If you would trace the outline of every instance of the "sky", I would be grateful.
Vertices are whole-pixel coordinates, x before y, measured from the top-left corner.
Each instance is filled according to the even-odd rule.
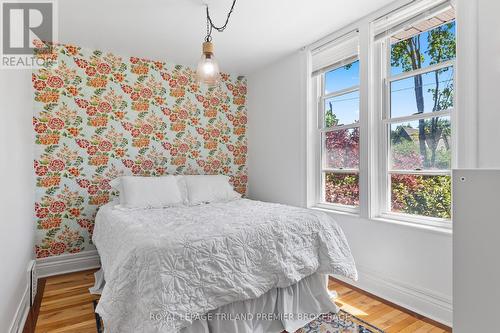
[[[407,116],[417,112],[414,88],[414,78],[409,78],[392,82],[391,87],[391,116],[396,117]],[[359,121],[359,92],[355,92],[332,98],[325,101],[325,111],[330,109],[329,104],[332,103],[334,113],[339,120],[339,124],[350,124]],[[351,87],[359,84],[359,61],[355,61],[349,69],[342,67],[326,73],[325,76],[325,93],[329,93]],[[424,112],[431,112],[433,105],[432,93],[427,90],[435,87],[434,71],[426,74],[422,75],[424,96]],[[453,68],[447,68],[449,69],[439,74],[440,88],[452,84],[453,76]],[[421,50],[427,51],[428,47],[428,32],[423,32],[420,38]],[[401,66],[391,66],[391,74],[396,75],[402,72]],[[424,61],[422,67],[429,67],[430,57],[424,52]],[[453,22],[452,32],[455,34],[455,25]]]

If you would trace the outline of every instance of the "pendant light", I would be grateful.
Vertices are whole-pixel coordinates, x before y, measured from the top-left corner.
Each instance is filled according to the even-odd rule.
[[[202,56],[198,64],[196,74],[196,78],[199,83],[205,84],[211,87],[216,85],[219,81],[220,76],[218,63],[214,57],[214,47],[212,41],[212,30],[214,29],[220,32],[224,31],[229,21],[230,16],[233,11],[236,1],[237,0],[233,0],[232,5],[226,19],[225,23],[220,27],[215,26],[212,21],[209,12],[208,4],[206,7],[207,30],[207,34],[202,45]]]

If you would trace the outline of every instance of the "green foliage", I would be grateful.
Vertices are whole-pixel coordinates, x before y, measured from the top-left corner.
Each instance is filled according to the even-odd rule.
[[[44,151],[46,152],[44,153],[50,154],[54,152],[59,146],[60,145],[49,145],[51,146],[47,146]]]
[[[393,175],[391,185],[392,189],[392,209],[400,212],[425,216],[443,218],[447,219],[451,218],[451,176],[432,176],[410,175]]]
[[[328,108],[325,113],[325,120],[324,118],[325,123],[325,127],[331,127],[339,125],[339,119],[333,110],[333,104],[332,102],[328,102]],[[353,65],[352,64],[350,65],[346,65],[346,67],[349,66]]]
[[[404,72],[411,71],[421,67],[421,65],[425,60],[424,56],[420,51],[420,34],[413,37],[399,42],[392,45],[391,54],[391,65],[394,67],[401,67]]]
[[[447,169],[450,168],[451,154],[450,146],[451,130],[451,125],[450,120],[436,117],[418,123],[418,126],[425,135],[425,139],[423,147],[419,145],[419,137],[411,137],[408,133],[407,129],[416,129],[411,123],[398,125],[396,128],[391,130],[391,151],[393,156],[393,160],[397,159],[400,163],[394,167],[399,169],[412,170],[416,168]],[[428,155],[427,163],[423,158]],[[426,155],[421,154],[423,148]]]
[[[101,174],[105,171],[107,166],[98,166],[100,167],[96,168],[95,172],[99,174]]]
[[[417,147],[412,141],[404,139],[392,145],[392,153],[395,154],[399,154],[405,156],[409,156],[413,154],[418,154],[418,149]]]
[[[359,176],[356,174],[345,174],[325,173],[325,201],[327,202],[351,206],[359,206]]]
[[[430,63],[431,65],[439,63],[445,61],[450,60],[455,58],[456,54],[456,41],[454,33],[453,34],[454,23],[450,23],[440,26],[429,31],[428,38],[429,47],[427,52],[431,59]]]
[[[44,192],[48,195],[53,195],[56,191],[59,188],[57,187],[51,187],[49,188]]]
[[[104,93],[105,89],[101,88],[97,88],[99,89],[95,89],[94,94],[98,96],[102,95]]]
[[[332,102],[329,102],[329,109],[326,111],[325,116],[325,126],[328,127],[332,127],[337,125],[339,120],[333,112]]]
[[[437,168],[441,169],[448,168],[450,167],[451,155],[451,151],[448,149],[442,148],[436,151],[436,160],[435,164]]]

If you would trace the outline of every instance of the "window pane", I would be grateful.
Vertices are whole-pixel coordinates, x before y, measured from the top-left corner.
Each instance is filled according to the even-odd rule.
[[[359,165],[359,128],[350,129],[327,132],[324,134],[325,160],[325,165],[327,168],[344,169],[358,169]]]
[[[454,59],[456,55],[455,28],[455,21],[451,22],[413,36],[409,38],[395,43],[391,45],[391,74],[394,75],[404,72],[426,67],[449,60]]]
[[[454,71],[453,67],[447,67],[442,69],[400,80],[391,82],[391,116],[392,118],[427,112],[443,110],[453,107],[453,88]]]
[[[359,60],[347,65],[325,73],[325,94],[355,86],[359,85]]]
[[[348,93],[338,96],[330,98],[325,100],[325,104],[324,108],[325,112],[324,118],[325,122],[325,127],[329,127],[357,123],[359,120],[359,91],[353,91],[355,92]]]
[[[390,142],[392,159],[391,168],[395,170],[443,169],[450,169],[451,165],[451,123],[449,117],[435,117],[426,119],[403,123],[399,123],[391,124]]]
[[[345,205],[352,206],[359,206],[359,179],[358,174],[330,173],[324,173],[325,181],[325,198],[325,202]]]
[[[445,176],[401,175],[395,174],[391,176],[391,211],[396,212],[448,219],[451,218],[451,176]]]

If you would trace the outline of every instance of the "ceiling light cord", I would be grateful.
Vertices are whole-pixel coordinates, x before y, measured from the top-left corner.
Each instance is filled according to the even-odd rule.
[[[224,30],[227,26],[231,15],[234,9],[235,4],[237,0],[233,0],[232,5],[227,15],[226,21],[225,22],[222,26],[218,27],[214,24],[210,16],[209,9],[208,5],[206,5],[206,9],[207,27],[207,34],[205,38],[205,42],[209,42],[213,39],[212,38],[211,36],[213,28],[219,32],[223,32]]]

